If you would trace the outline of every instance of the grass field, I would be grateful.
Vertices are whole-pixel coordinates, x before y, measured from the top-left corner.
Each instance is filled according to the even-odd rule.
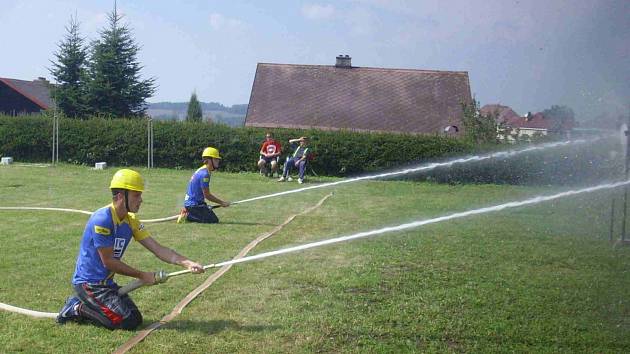
[[[175,320],[158,330],[133,349],[133,353],[284,352],[565,352],[622,353],[630,350],[630,248],[613,248],[609,242],[610,199],[619,190],[578,196],[544,204],[471,217],[390,234],[237,265],[188,306]],[[368,181],[335,186],[333,196],[314,212],[297,218],[276,235],[260,244],[251,254],[507,202],[558,191],[544,188],[484,185],[445,185],[396,181]],[[57,312],[70,292],[70,280],[86,215],[42,211],[0,211],[0,302],[41,311]],[[229,260],[252,239],[284,221],[290,215],[310,207],[333,190],[325,188],[216,210],[223,223],[216,225],[162,223],[148,225],[156,240],[204,264]],[[11,165],[0,167],[0,206],[42,206],[94,210],[109,203],[108,183],[115,170],[97,171],[84,167],[66,165],[44,168]],[[52,319],[38,319],[0,311],[0,352],[110,353],[136,333],[110,330],[85,325],[57,326]],[[143,220],[177,214],[192,170],[140,169],[148,183],[140,216]],[[145,316],[145,326],[160,319],[192,289],[204,281],[208,274],[177,277],[162,285],[137,290],[132,296]],[[233,201],[298,187],[296,183],[279,183],[254,174],[215,173],[210,189],[223,198]],[[160,262],[137,244],[131,244],[123,260],[143,270],[180,270]],[[117,278],[122,285],[130,279]]]

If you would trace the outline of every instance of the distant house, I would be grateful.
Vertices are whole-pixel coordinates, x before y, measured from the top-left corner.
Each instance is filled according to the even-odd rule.
[[[521,116],[509,107],[496,104],[484,105],[479,112],[484,115],[494,114],[498,127],[498,138],[501,140],[507,138],[508,141],[513,141],[517,138],[521,138],[525,137],[530,138],[537,135],[543,136],[553,131],[558,133],[569,134],[575,125],[574,121],[564,121],[560,122],[556,120],[547,118],[540,112],[533,114],[529,113],[523,116]]]
[[[494,115],[497,123],[502,123],[510,121],[516,119],[520,118],[519,114],[517,113],[509,107],[498,104],[489,104],[484,106],[480,109],[480,113],[485,116]]]
[[[275,128],[313,128],[331,130],[344,129],[358,131],[391,132],[422,134],[461,134],[463,113],[461,103],[471,104],[472,100],[467,72],[356,67],[351,65],[351,57],[347,56],[337,56],[336,65],[303,65],[258,63],[245,122],[245,126]]]
[[[50,95],[50,84],[45,78],[39,78],[32,81],[4,78],[0,78],[0,113],[11,115],[15,115],[32,113],[36,113],[53,107],[53,102]]]

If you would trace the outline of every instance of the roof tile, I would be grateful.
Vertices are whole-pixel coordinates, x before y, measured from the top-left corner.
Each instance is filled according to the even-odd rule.
[[[352,67],[342,68],[331,66],[258,63],[245,124],[249,126],[270,127],[337,129],[347,129],[363,131],[388,131],[410,133],[439,133],[448,125],[462,126],[462,102],[468,103],[472,101],[467,72]]]

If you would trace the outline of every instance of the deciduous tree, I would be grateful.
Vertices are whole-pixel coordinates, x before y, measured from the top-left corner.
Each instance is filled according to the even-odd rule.
[[[481,143],[486,143],[497,142],[497,124],[495,114],[484,115],[479,112],[479,104],[474,98],[471,104],[462,104],[463,114],[463,123],[465,130],[465,137],[472,142],[480,144]]]

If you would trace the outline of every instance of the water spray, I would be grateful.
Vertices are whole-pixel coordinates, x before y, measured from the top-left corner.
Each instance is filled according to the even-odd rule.
[[[298,246],[290,247],[263,253],[204,266],[204,269],[216,268],[224,266],[247,262],[279,255],[290,253],[337,243],[389,233],[417,228],[425,225],[438,223],[455,219],[513,208],[536,204],[548,201],[580,194],[593,192],[621,187],[630,184],[630,180],[623,181],[599,185],[576,190],[571,190],[547,196],[539,196],[521,201],[510,202],[494,206],[481,208],[452,214],[425,220],[417,221],[396,226],[392,226],[370,231],[361,232],[356,234],[328,239]],[[156,273],[156,284],[159,276],[159,283],[163,283],[170,278],[191,273],[189,269],[166,274],[162,271]],[[143,286],[148,285],[140,280],[136,280],[120,288],[119,293],[125,294]]]
[[[543,202],[559,198],[606,189],[612,189],[630,184],[627,177],[625,181],[595,186],[578,190],[569,191],[549,196],[542,196],[518,202],[512,202],[495,206],[472,210],[426,220],[349,235],[282,249],[204,266],[204,269],[216,268],[234,264],[247,262],[269,257],[308,249],[336,243],[419,227],[425,225],[463,217]],[[441,163],[434,163],[413,168],[344,180],[251,198],[231,203],[237,204],[319,188],[327,187],[356,181],[374,179],[431,170],[439,167],[450,166],[457,163],[464,163],[484,160],[497,157],[507,157],[531,151],[540,150],[559,146],[596,141],[597,139],[549,143],[518,150],[499,152],[486,155],[463,158]],[[0,309],[32,316],[54,318],[58,313],[41,312],[24,309],[5,304],[0,302]],[[0,207],[0,210],[43,210],[73,212],[91,215],[93,212],[73,209],[37,207]],[[155,284],[162,283],[173,277],[191,273],[188,269],[182,271],[168,273],[161,271],[155,273]],[[120,288],[119,292],[125,294],[148,284],[136,280]],[[147,220],[142,222],[157,222],[176,219],[177,216],[167,218]],[[626,164],[626,178],[629,172]],[[212,206],[216,208],[221,206]]]

